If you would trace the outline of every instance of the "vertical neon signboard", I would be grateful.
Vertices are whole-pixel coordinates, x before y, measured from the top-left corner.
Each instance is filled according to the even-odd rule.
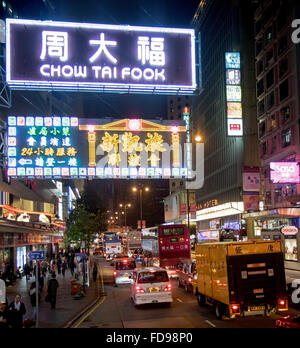
[[[226,93],[227,115],[227,135],[237,137],[243,136],[242,96],[241,81],[241,73],[240,52],[226,52],[225,55],[226,79]]]

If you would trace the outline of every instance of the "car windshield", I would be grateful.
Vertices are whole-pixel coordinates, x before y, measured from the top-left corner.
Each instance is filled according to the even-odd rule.
[[[170,280],[166,271],[157,271],[155,272],[140,272],[139,274],[138,283],[154,283],[167,282]]]
[[[136,268],[136,266],[135,261],[131,261],[125,262],[124,261],[122,262],[120,261],[116,263],[116,270],[132,270]]]

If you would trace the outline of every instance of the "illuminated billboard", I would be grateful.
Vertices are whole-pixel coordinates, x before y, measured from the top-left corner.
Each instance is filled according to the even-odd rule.
[[[194,29],[185,29],[95,24],[12,19],[6,19],[6,81],[11,88],[28,89],[49,89],[75,91],[85,91],[89,90],[105,92],[137,92],[192,94],[196,88],[195,37]]]
[[[270,165],[271,173],[270,171],[271,181],[274,183],[300,183],[299,170],[299,164],[296,162],[271,162]]]
[[[227,120],[227,135],[229,136],[238,137],[243,136],[243,124],[242,101],[241,74],[241,67],[240,52],[226,52],[225,55],[226,81],[226,98]]]
[[[88,177],[103,178],[167,178],[187,178],[188,175],[185,154],[186,132],[185,121],[164,121],[160,122],[140,119],[105,120],[97,119],[80,119],[74,117],[8,116],[8,176],[18,178],[84,178]]]

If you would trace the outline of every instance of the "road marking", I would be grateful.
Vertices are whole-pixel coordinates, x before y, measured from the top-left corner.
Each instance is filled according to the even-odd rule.
[[[183,303],[183,301],[179,298],[177,298],[177,301]]]
[[[211,326],[215,328],[216,328],[216,325],[215,325],[208,320],[205,320],[206,324],[207,323]]]
[[[100,301],[100,302],[93,307],[76,325],[72,328],[78,328],[93,312],[106,300],[106,296],[104,296]],[[102,294],[104,291],[104,287],[103,278],[102,269],[100,266],[100,272],[101,282]]]

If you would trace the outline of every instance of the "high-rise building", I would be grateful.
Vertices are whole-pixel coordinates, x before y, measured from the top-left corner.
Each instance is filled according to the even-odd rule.
[[[244,210],[243,177],[245,167],[259,168],[255,87],[254,36],[253,22],[254,18],[254,6],[252,0],[201,0],[194,16],[193,22],[197,35],[200,35],[201,64],[202,70],[202,91],[199,96],[193,98],[192,115],[194,132],[203,136],[205,147],[204,169],[205,173],[203,187],[196,191],[196,199],[198,207],[197,216],[197,231],[205,238],[212,239],[216,238],[216,230],[223,230],[241,238],[245,235],[246,229],[242,216]],[[259,189],[259,183],[255,194],[251,195],[258,207]],[[247,230],[251,234],[251,228]]]
[[[300,18],[300,3],[296,0],[257,0],[258,6],[254,17],[255,40],[256,88],[258,125],[259,133],[259,152],[261,163],[261,174],[264,205],[264,212],[248,214],[245,217],[254,217],[257,234],[264,238],[284,239],[286,253],[285,257],[290,267],[294,266],[296,261],[300,262],[300,253],[299,248],[300,238],[299,234],[300,196],[299,166],[300,158],[300,68],[299,64],[300,50],[300,44],[293,43],[292,36],[293,31],[292,24],[293,20]],[[288,233],[284,231],[291,229]]]

